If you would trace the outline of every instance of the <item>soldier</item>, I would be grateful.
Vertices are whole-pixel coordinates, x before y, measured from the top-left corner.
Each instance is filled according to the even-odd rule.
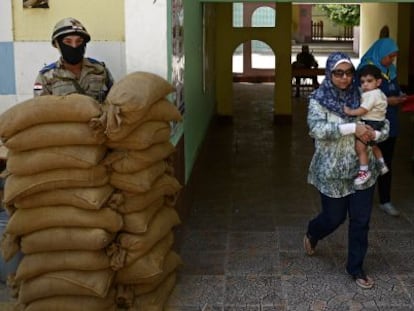
[[[104,63],[91,58],[84,58],[86,45],[90,40],[90,36],[85,27],[77,20],[73,18],[64,18],[55,25],[51,39],[52,45],[59,50],[61,56],[59,60],[42,68],[36,79],[34,87],[34,96],[45,95],[67,95],[73,93],[78,93],[87,95],[94,98],[100,102],[104,100],[113,83],[112,75],[106,67]]]

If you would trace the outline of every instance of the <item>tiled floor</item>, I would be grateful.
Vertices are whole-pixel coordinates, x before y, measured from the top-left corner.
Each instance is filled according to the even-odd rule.
[[[362,310],[401,311],[414,310],[414,177],[411,170],[411,153],[413,149],[414,126],[407,115],[402,115],[404,133],[398,142],[395,162],[394,201],[403,214],[395,219],[374,208],[370,236],[370,247],[365,266],[368,273],[376,279],[376,287],[371,290],[360,290],[344,272],[346,237],[346,225],[318,245],[317,254],[313,257],[307,257],[302,250],[302,240],[308,220],[319,211],[319,200],[316,190],[306,183],[307,168],[312,154],[312,142],[307,134],[306,119],[306,98],[294,99],[292,125],[274,125],[271,100],[273,88],[272,84],[243,85],[238,83],[234,86],[235,116],[233,125],[214,124],[208,134],[189,186],[191,198],[191,213],[177,231],[177,247],[185,264],[180,270],[176,286],[168,302],[166,311],[307,311],[355,311]],[[10,310],[5,303],[10,299],[5,288],[0,286],[0,311]]]
[[[394,202],[403,213],[397,219],[386,215],[376,207],[373,212],[370,236],[370,246],[365,265],[366,271],[376,279],[376,287],[370,290],[362,290],[343,272],[346,255],[346,224],[319,245],[315,257],[307,257],[302,250],[302,240],[308,220],[319,211],[319,200],[316,190],[306,183],[307,168],[312,154],[312,142],[307,134],[306,119],[306,98],[295,99],[292,125],[273,125],[272,120],[272,84],[234,84],[235,116],[233,125],[214,124],[201,151],[201,155],[191,180],[191,213],[177,232],[179,251],[185,263],[180,271],[177,284],[169,300],[167,311],[223,310],[228,311],[290,310],[351,311],[364,310],[403,311],[414,310],[414,177],[411,170],[411,153],[413,149],[414,126],[407,115],[402,115],[404,133],[399,140],[395,157]]]

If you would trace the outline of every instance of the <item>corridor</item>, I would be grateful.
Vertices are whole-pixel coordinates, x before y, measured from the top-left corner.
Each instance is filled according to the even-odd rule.
[[[370,247],[365,264],[366,271],[376,279],[375,289],[361,290],[344,271],[346,255],[346,224],[328,238],[320,242],[315,257],[309,257],[304,254],[302,242],[307,223],[319,210],[319,198],[316,190],[306,182],[307,170],[312,154],[312,142],[307,133],[306,118],[306,97],[294,99],[293,125],[274,125],[272,110],[273,84],[234,84],[234,124],[213,124],[205,141],[188,187],[192,211],[177,231],[177,249],[185,263],[178,274],[177,284],[168,302],[167,311],[263,311],[308,310],[319,311],[366,310],[401,311],[414,310],[414,179],[411,166],[411,155],[413,148],[414,127],[409,115],[401,115],[403,133],[397,143],[393,195],[395,204],[403,213],[396,219],[386,215],[375,206],[372,217],[370,236]]]

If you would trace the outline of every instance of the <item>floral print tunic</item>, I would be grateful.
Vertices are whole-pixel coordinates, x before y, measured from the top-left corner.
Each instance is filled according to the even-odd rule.
[[[359,163],[355,148],[355,134],[342,135],[339,129],[339,124],[344,124],[349,122],[325,108],[314,99],[310,99],[307,120],[309,128],[309,134],[314,140],[315,151],[309,167],[308,182],[316,187],[322,193],[327,196],[334,198],[339,198],[344,197],[358,190],[366,189],[374,185],[379,174],[379,170],[376,165],[376,160],[372,152],[371,147],[368,147],[369,160],[369,169],[372,173],[371,178],[361,186],[356,189],[354,185],[354,181],[359,169]],[[387,121],[381,132],[378,142],[385,140],[388,136],[389,128],[389,122]]]

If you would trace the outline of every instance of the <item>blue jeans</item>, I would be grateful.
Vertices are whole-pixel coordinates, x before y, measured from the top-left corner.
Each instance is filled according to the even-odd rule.
[[[352,194],[342,198],[333,198],[326,196],[321,193],[321,198],[322,210],[318,216],[309,222],[307,234],[314,241],[321,240],[336,230],[340,225],[344,223],[348,213],[349,215],[348,242],[348,257],[346,267],[347,272],[353,276],[363,272],[363,263],[368,247],[368,237],[369,225],[373,202],[373,197],[375,185],[367,189],[358,191]]]

